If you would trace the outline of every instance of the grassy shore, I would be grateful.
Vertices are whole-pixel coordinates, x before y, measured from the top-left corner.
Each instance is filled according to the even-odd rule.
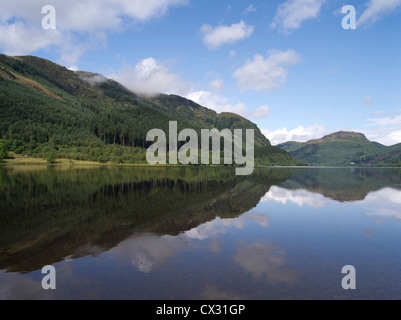
[[[46,159],[40,158],[36,158],[25,156],[14,154],[16,155],[11,155],[8,159],[4,159],[2,163],[4,165],[59,165],[63,165],[94,166],[100,166],[117,165],[111,162],[101,163],[97,162],[77,160],[63,159],[57,159],[52,163],[48,163]],[[118,165],[135,166],[148,166],[148,164],[118,164]]]

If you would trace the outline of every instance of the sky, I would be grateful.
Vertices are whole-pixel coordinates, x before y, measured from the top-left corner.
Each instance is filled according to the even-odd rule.
[[[120,82],[132,91],[150,96],[157,93],[178,94],[216,111],[237,113],[256,123],[273,145],[288,141],[303,142],[342,130],[361,132],[369,139],[386,145],[401,144],[401,0],[263,0],[238,1],[183,0],[0,0],[0,52],[10,55],[33,55],[48,59],[72,70],[80,70],[98,73]],[[341,11],[346,4],[355,7],[356,29],[345,29],[342,23],[351,24],[349,11]],[[46,5],[54,6],[54,15],[46,9]]]

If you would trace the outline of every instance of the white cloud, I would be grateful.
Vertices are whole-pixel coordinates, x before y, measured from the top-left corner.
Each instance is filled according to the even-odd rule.
[[[150,19],[164,15],[170,7],[187,4],[189,0],[84,0],[57,1],[47,0],[17,0],[2,0],[0,16],[0,51],[10,55],[20,55],[29,54],[41,49],[55,46],[56,50],[63,53],[62,61],[75,66],[79,57],[88,50],[104,44],[109,32],[114,32],[129,28],[133,24],[146,21]],[[45,15],[41,13],[43,5],[54,5],[56,12],[56,24],[57,30],[41,30],[41,21]],[[77,47],[78,49],[71,49]]]
[[[309,140],[322,138],[327,132],[327,128],[324,126],[315,124],[311,126],[307,127],[300,126],[292,130],[288,131],[287,128],[280,129],[273,131],[266,130],[262,130],[262,133],[271,141],[272,145],[276,145],[281,143],[290,141],[305,142],[309,141]]]
[[[300,55],[293,50],[282,51],[274,50],[269,52],[269,56],[265,59],[262,55],[256,54],[252,60],[247,60],[245,64],[234,72],[233,76],[242,90],[250,89],[259,91],[268,89],[279,88],[286,84],[288,71],[285,67],[296,65],[300,60]]]
[[[127,14],[130,17],[135,20],[145,21],[154,17],[160,16],[166,14],[169,8],[174,6],[187,5],[189,2],[189,0],[134,0],[120,0],[121,4],[121,8],[122,12]],[[107,0],[113,4],[117,1],[113,0]]]
[[[390,146],[401,143],[401,129],[400,127],[396,127],[390,128],[382,127],[384,128],[370,129],[363,129],[358,131],[362,133],[371,141],[375,141],[387,146]]]
[[[288,0],[279,6],[272,23],[270,28],[276,29],[285,34],[289,34],[295,30],[301,27],[301,24],[306,20],[312,19],[316,19],[319,15],[322,6],[325,0]]]
[[[239,103],[234,105],[229,103],[229,98],[225,97],[219,95],[208,91],[198,91],[190,93],[185,97],[201,105],[210,109],[214,110],[219,113],[226,112],[231,112],[239,114],[245,117],[248,113],[248,107],[243,103]]]
[[[269,108],[268,104],[254,110],[249,110],[249,108],[246,104],[242,103],[233,104],[229,103],[229,99],[212,92],[204,91],[195,91],[197,92],[192,92],[186,95],[186,98],[191,100],[203,106],[216,111],[218,113],[226,112],[235,113],[240,115],[246,118],[257,119],[264,118],[268,116]]]
[[[118,82],[119,82],[135,93],[151,96],[159,93],[185,95],[191,91],[191,85],[183,80],[182,80],[180,76],[172,72],[166,64],[159,62],[152,57],[145,59],[136,64],[135,68],[125,64],[118,74],[111,75],[109,77]]]
[[[370,0],[367,5],[367,7],[358,20],[357,23],[358,26],[361,26],[373,23],[379,19],[384,15],[391,12],[398,7],[401,6],[401,0]]]
[[[40,28],[29,28],[23,21],[17,21],[11,24],[5,23],[0,23],[0,48],[5,54],[12,55],[25,55],[36,50],[47,47],[53,44],[60,44],[62,40],[62,36],[60,32],[56,30],[44,30]]]
[[[207,47],[208,49],[213,50],[217,49],[225,44],[231,44],[247,38],[251,36],[254,30],[253,26],[247,25],[244,21],[240,21],[238,24],[234,24],[230,26],[226,26],[222,25],[221,26],[213,27],[206,24],[202,26],[201,31],[203,34],[203,42]]]

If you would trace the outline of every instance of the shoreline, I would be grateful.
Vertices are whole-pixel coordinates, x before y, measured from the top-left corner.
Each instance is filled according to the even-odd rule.
[[[4,159],[3,162],[0,162],[0,166],[34,166],[69,167],[79,166],[98,167],[116,167],[120,166],[127,167],[195,167],[190,165],[171,165],[167,164],[159,165],[160,164],[153,165],[145,163],[116,163],[110,162],[102,163],[90,161],[79,160],[61,159],[63,158],[58,159],[53,163],[48,163],[46,159],[40,158],[36,158],[20,156],[15,158],[9,159]],[[287,168],[310,169],[331,169],[335,168],[358,169],[366,168],[375,169],[400,169],[401,167],[379,167],[375,166],[371,167],[367,166],[273,166],[255,165],[255,168]],[[207,166],[201,165],[203,166],[195,166],[198,167],[226,167],[223,165],[211,165]]]

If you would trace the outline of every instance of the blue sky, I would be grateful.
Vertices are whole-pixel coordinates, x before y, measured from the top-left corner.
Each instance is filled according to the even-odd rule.
[[[149,95],[159,92],[182,95],[219,112],[226,111],[238,113],[254,121],[274,144],[290,140],[304,141],[340,130],[361,131],[370,139],[388,145],[401,143],[401,0],[350,0],[346,2],[334,0],[243,1],[175,0],[72,0],[67,2],[59,0],[2,0],[0,14],[0,52],[12,55],[35,55],[46,58],[70,68],[100,73],[121,82],[131,90]],[[353,5],[356,10],[357,29],[347,31],[341,27],[344,16],[341,11],[344,5]],[[43,30],[41,21],[46,15],[41,13],[43,5],[53,5],[56,10],[56,30]]]

